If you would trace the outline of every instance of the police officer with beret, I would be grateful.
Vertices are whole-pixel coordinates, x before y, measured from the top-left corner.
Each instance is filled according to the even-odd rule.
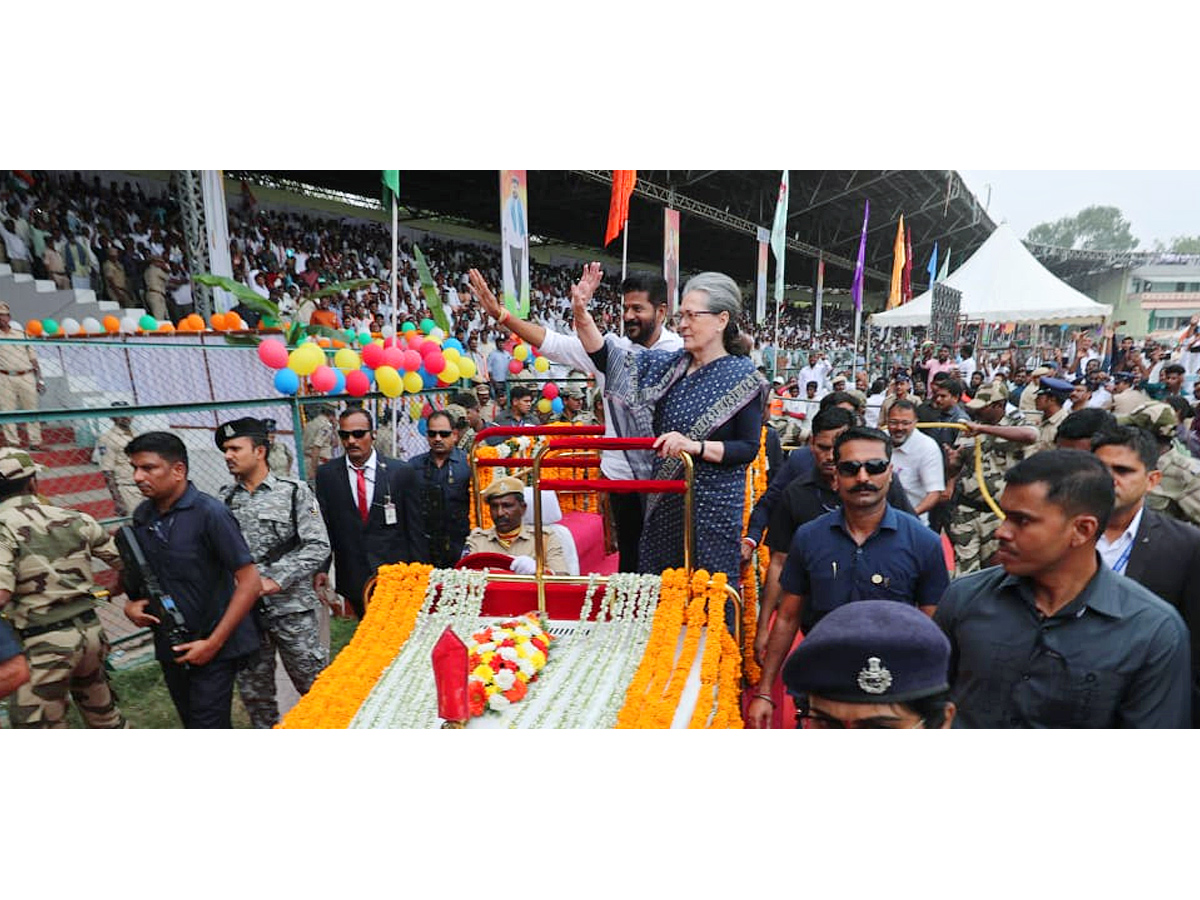
[[[1055,441],[1058,427],[1069,413],[1066,404],[1075,386],[1066,380],[1044,376],[1039,381],[1040,386],[1035,398],[1036,409],[1042,416],[1038,431],[1038,438],[1030,451],[1034,453],[1055,448]]]
[[[825,729],[852,728],[950,728],[957,708],[949,698],[950,641],[929,617],[913,607],[885,600],[867,600],[840,607],[826,615],[788,658],[781,673],[785,688],[797,698],[798,727]]]
[[[328,662],[328,652],[321,639],[319,614],[320,602],[311,580],[330,554],[330,541],[315,498],[305,482],[272,474],[267,461],[269,440],[266,423],[254,418],[243,418],[220,425],[214,438],[236,483],[221,489],[220,496],[237,520],[262,579],[263,593],[256,607],[260,632],[259,655],[237,674],[237,686],[254,728],[270,728],[279,722],[275,674],[276,649],[297,692],[304,695]]]

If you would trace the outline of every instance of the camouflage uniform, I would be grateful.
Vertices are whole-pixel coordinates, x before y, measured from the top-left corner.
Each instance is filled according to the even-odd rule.
[[[1200,525],[1200,462],[1173,441],[1160,453],[1158,467],[1162,474],[1159,484],[1147,493],[1145,501],[1147,507],[1186,522]],[[1166,403],[1152,401],[1142,405],[1128,415],[1118,417],[1118,423],[1142,428],[1154,434],[1161,442],[1174,437],[1179,422],[1173,409]]]
[[[260,651],[256,659],[237,674],[237,686],[254,728],[272,728],[279,720],[275,683],[275,649],[298,693],[305,694],[328,663],[328,653],[320,638],[318,609],[321,604],[312,585],[312,577],[330,555],[330,541],[314,495],[304,482],[268,475],[251,494],[239,484],[223,487],[220,494],[237,520],[262,577],[274,579],[282,589],[280,593],[263,597],[259,605]],[[273,562],[264,561],[274,548],[296,536],[301,543]]]
[[[272,440],[268,458],[268,465],[273,475],[286,478],[291,476],[294,459],[294,455],[292,449],[286,441]]]
[[[130,515],[145,498],[136,485],[132,476],[132,467],[124,450],[125,446],[135,438],[132,430],[115,425],[97,439],[96,451],[99,458],[99,468],[110,477],[110,489],[120,506],[117,510],[118,515]]]
[[[31,680],[17,689],[8,700],[12,727],[66,728],[68,696],[73,697],[87,725],[93,728],[127,728],[103,668],[109,646],[94,608],[92,561],[93,555],[113,566],[119,565],[119,555],[113,540],[90,515],[45,504],[32,494],[20,494],[0,502],[0,589],[12,592],[3,612],[22,640],[30,668]],[[0,478],[15,479],[37,471],[27,452],[9,448],[0,454]]]
[[[985,567],[998,548],[995,532],[1001,521],[984,500],[975,472],[974,457],[974,438],[968,436],[959,439],[956,445],[962,455],[963,466],[958,479],[960,492],[952,509],[947,532],[955,555],[956,577],[980,570]],[[979,437],[983,441],[982,472],[989,492],[996,501],[1004,487],[1004,472],[1033,452],[1030,445],[1004,440],[992,435]],[[1003,427],[1020,427],[1028,425],[1019,410],[1006,413],[996,426]]]
[[[777,431],[782,446],[798,446],[802,441],[802,429],[799,420],[787,415],[780,415],[770,419],[768,424]]]

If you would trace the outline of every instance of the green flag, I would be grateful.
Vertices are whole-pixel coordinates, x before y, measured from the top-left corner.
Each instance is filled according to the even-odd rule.
[[[390,204],[395,201],[398,196],[399,188],[399,170],[382,170],[382,176],[381,180],[384,188],[383,197],[383,206],[385,210],[390,210]]]
[[[951,248],[947,247],[946,255],[936,279],[938,281],[945,281],[948,276],[951,252]]]

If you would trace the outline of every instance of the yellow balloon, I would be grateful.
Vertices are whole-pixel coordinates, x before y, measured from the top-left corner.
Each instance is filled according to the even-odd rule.
[[[548,399],[544,397],[538,401],[537,405],[538,411],[544,414],[551,412],[552,407],[552,402]]]
[[[403,377],[403,383],[404,387],[408,392],[413,394],[418,393],[423,389],[423,380],[417,372],[407,372]]]
[[[513,351],[513,357],[517,360],[524,362],[529,357],[529,349],[528,345],[521,343],[516,346]]]
[[[475,363],[467,357],[460,357],[456,364],[461,378],[468,379],[473,378],[477,371]]]
[[[347,347],[338,350],[334,357],[334,366],[344,372],[361,368],[361,360],[356,352]]]
[[[288,367],[301,376],[308,376],[320,365],[324,362],[324,354],[316,344],[305,344],[291,351],[289,355]]]
[[[409,407],[409,414],[412,421],[418,421],[421,417],[423,407],[423,403],[419,400],[413,400]]]
[[[457,362],[460,358],[460,353],[456,348],[451,347],[449,348],[445,348],[442,352],[445,359],[451,362]]]
[[[382,366],[375,370],[375,379],[382,393],[390,399],[400,395],[403,390],[403,383],[401,377],[395,368],[388,366]]]
[[[456,382],[461,378],[458,366],[453,362],[447,361],[446,365],[442,372],[438,374],[438,379],[440,383],[448,385]]]
[[[544,373],[548,371],[550,363],[545,357],[540,356],[535,359],[534,368],[538,373]]]

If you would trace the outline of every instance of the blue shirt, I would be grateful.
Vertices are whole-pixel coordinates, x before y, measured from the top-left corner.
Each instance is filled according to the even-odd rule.
[[[143,501],[133,513],[134,528],[139,543],[164,592],[174,599],[189,628],[197,638],[207,638],[225,613],[234,592],[233,572],[254,561],[234,516],[221,501],[199,491],[189,482],[187,489],[171,508],[161,515],[151,500]],[[247,615],[235,628],[214,659],[227,660],[253,653],[260,643],[252,615]],[[155,630],[156,650],[160,658],[170,660],[176,656]]]
[[[788,456],[776,475],[772,476],[767,489],[759,499],[752,510],[746,534],[757,543],[761,543],[763,533],[768,527],[774,507],[791,482],[814,469],[815,460],[810,447],[804,446],[792,451]]]
[[[1006,573],[999,565],[956,580],[945,595],[934,617],[952,642],[950,685],[958,710],[955,726],[982,728],[1042,727],[1127,728],[1188,728],[1191,722],[1190,646],[1187,628],[1177,611],[1141,585],[1112,571],[1097,558],[1098,570],[1079,595],[1048,619],[1037,610],[1032,581]]]
[[[0,662],[5,662],[19,655],[23,652],[22,646],[11,627],[6,621],[0,621]]]
[[[877,530],[859,547],[846,529],[843,509],[837,509],[807,523],[795,531],[780,579],[784,591],[806,598],[802,627],[810,627],[825,614],[846,603],[862,600],[893,600],[916,606],[936,606],[949,584],[949,580],[940,539],[915,517],[896,510],[889,503]]]

